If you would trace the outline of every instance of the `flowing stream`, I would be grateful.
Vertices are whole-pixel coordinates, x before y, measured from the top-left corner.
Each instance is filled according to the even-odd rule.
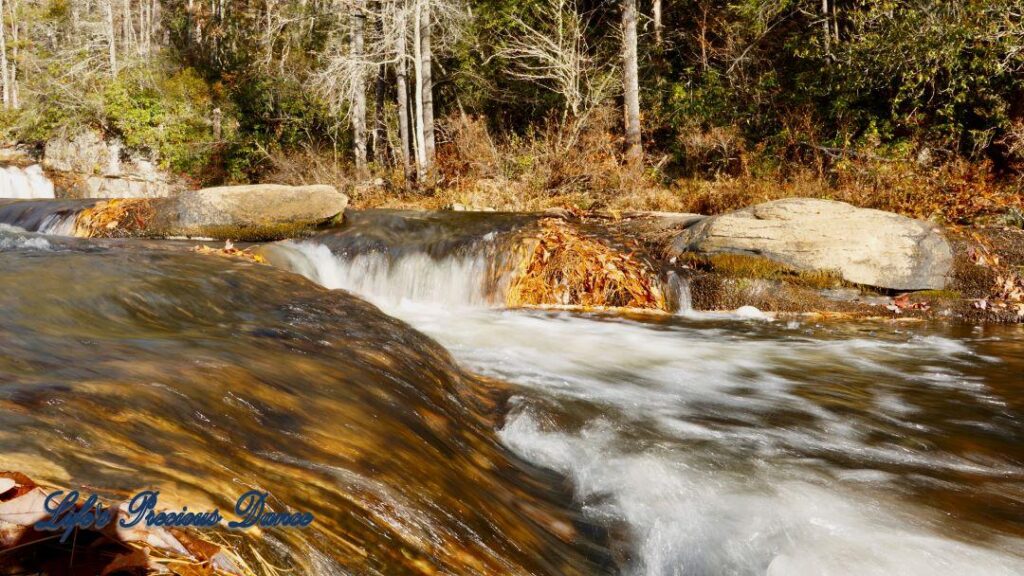
[[[665,280],[681,310],[673,316],[637,317],[503,309],[502,296],[515,254],[512,239],[533,222],[530,216],[446,214],[365,213],[336,230],[260,248],[279,269],[187,253],[175,242],[85,241],[0,229],[0,449],[4,468],[26,468],[54,483],[100,486],[110,497],[157,485],[171,502],[229,507],[235,496],[254,485],[271,491],[279,505],[317,513],[311,533],[266,531],[255,552],[304,574],[484,573],[705,575],[1024,574],[1024,328],[778,321],[688,311],[685,282]]]
[[[409,217],[398,227],[386,216],[362,217],[346,229],[275,247],[278,262],[326,286],[356,292],[436,339],[470,370],[518,385],[498,434],[505,445],[528,461],[569,477],[578,504],[587,517],[610,530],[620,568],[634,574],[1024,574],[1024,331],[1019,327],[961,327],[747,321],[727,314],[681,312],[674,317],[641,321],[604,316],[503,310],[494,295],[495,228],[483,233],[460,216]],[[401,242],[388,234],[400,227]]]

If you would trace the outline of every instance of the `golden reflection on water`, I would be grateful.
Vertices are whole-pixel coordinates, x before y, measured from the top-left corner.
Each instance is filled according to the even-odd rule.
[[[17,468],[43,482],[85,489],[118,501],[141,489],[160,489],[162,507],[204,510],[215,506],[230,514],[236,497],[252,487],[271,492],[274,509],[310,510],[317,516],[311,531],[268,530],[263,539],[250,532],[261,555],[303,573],[324,573],[324,560],[357,573],[586,574],[611,570],[606,555],[568,506],[568,494],[551,491],[545,476],[512,457],[495,442],[492,422],[504,392],[499,384],[466,377],[438,345],[365,303],[341,292],[331,292],[269,267],[169,252],[123,249],[90,253],[0,253],[0,440],[1,468]]]

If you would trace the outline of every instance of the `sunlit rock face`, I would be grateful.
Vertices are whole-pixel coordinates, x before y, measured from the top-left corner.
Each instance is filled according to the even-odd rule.
[[[681,233],[672,246],[672,252],[736,253],[755,254],[776,260],[800,270],[835,270],[848,282],[896,290],[940,289],[946,286],[953,259],[950,245],[937,227],[929,223],[882,211],[858,208],[842,202],[804,198],[789,198],[765,203],[705,219]]]
[[[378,573],[586,574],[610,570],[604,552],[588,543],[583,524],[567,507],[568,496],[550,489],[563,484],[514,458],[498,444],[494,431],[505,388],[464,375],[435,342],[349,293],[325,290],[299,277],[270,267],[186,253],[165,244],[118,246],[18,234],[6,229],[0,250],[0,349],[0,450],[5,468],[18,468],[39,481],[70,487],[85,486],[116,501],[140,489],[158,489],[166,506],[230,511],[237,496],[254,487],[271,492],[274,507],[313,511],[317,518],[309,530],[267,530],[233,542],[252,561],[252,549],[269,562],[311,574]]]

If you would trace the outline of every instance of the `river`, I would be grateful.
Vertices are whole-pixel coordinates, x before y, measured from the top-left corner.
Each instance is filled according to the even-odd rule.
[[[653,575],[788,574],[1024,574],[1024,327],[883,323],[824,323],[693,312],[683,304],[673,315],[628,316],[503,308],[507,238],[529,222],[529,217],[367,213],[336,230],[262,248],[271,261],[312,281],[266,266],[187,254],[174,242],[86,241],[21,233],[8,227],[0,235],[0,346],[0,452],[13,463],[50,462],[52,479],[105,487],[112,495],[155,484],[185,503],[223,505],[246,486],[264,486],[283,503],[317,513],[313,534],[264,534],[260,549],[303,573],[621,573]]]

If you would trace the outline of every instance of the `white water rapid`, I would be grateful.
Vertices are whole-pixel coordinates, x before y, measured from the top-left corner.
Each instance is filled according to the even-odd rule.
[[[23,168],[13,166],[0,167],[0,198],[31,199],[39,199],[54,198],[54,185],[43,173],[41,166],[37,165],[33,165]]]
[[[436,258],[425,253],[337,255],[317,241],[288,242],[271,249],[288,267],[328,287],[352,290],[440,341],[468,369],[517,384],[520,389],[499,435],[508,448],[531,463],[558,471],[571,480],[584,514],[607,527],[622,547],[623,572],[641,575],[1023,575],[1024,541],[1010,532],[940,504],[943,498],[964,498],[973,491],[1024,502],[1024,470],[1020,463],[959,450],[949,437],[1012,437],[1020,422],[1006,416],[1006,400],[978,374],[999,369],[997,361],[958,338],[901,331],[898,327],[850,329],[712,315],[683,314],[669,320],[636,321],[602,316],[504,310],[494,305],[483,285],[488,263],[481,257],[461,255]]]

